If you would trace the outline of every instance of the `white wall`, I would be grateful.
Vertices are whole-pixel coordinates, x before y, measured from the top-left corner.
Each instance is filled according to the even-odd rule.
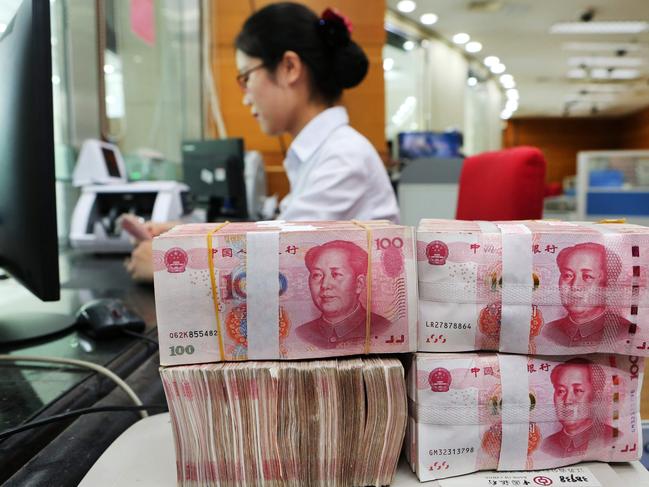
[[[464,132],[465,120],[465,90],[468,68],[468,64],[464,56],[455,49],[438,40],[430,40],[425,43],[426,57],[426,64],[425,115],[427,128],[436,131],[442,131],[453,128]]]
[[[499,118],[502,104],[502,96],[496,81],[490,80],[477,83],[474,87],[466,85],[465,123],[464,136],[464,155],[471,155],[486,151],[499,150],[502,146],[502,122]]]

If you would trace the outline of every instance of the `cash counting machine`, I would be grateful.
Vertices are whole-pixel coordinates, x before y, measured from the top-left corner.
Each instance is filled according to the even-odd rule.
[[[128,182],[125,165],[119,150],[115,145],[96,140],[86,140],[83,145],[73,176],[73,184],[77,187],[81,187],[81,194],[73,212],[70,233],[70,242],[72,247],[89,252],[102,253],[130,252],[133,246],[130,237],[118,224],[118,218],[121,214],[130,213],[151,221],[158,222],[178,220],[190,212],[187,196],[189,189],[187,185],[174,181],[150,181]]]

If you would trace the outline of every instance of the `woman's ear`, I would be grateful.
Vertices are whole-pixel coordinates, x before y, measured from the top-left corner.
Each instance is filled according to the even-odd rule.
[[[297,53],[293,51],[286,51],[283,56],[282,60],[278,66],[280,76],[280,80],[288,86],[293,85],[301,79],[305,74],[305,67],[301,59]]]

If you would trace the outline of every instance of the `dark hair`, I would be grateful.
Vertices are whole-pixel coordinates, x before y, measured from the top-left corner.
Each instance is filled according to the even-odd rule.
[[[351,242],[342,240],[335,240],[310,248],[305,255],[304,261],[307,268],[311,273],[315,261],[325,250],[341,250],[345,252],[349,260],[349,263],[355,277],[361,275],[366,275],[368,268],[368,255],[366,251],[357,245]]]
[[[573,246],[562,249],[557,256],[556,261],[560,271],[565,266],[565,262],[574,252],[589,251],[594,251],[599,257],[602,268],[605,274],[605,283],[614,282],[620,276],[622,264],[619,256],[602,245],[594,242],[586,242],[584,243],[579,243]]]
[[[326,103],[333,103],[341,96],[343,89],[354,87],[363,80],[368,70],[368,59],[360,46],[353,41],[342,18],[331,17],[319,18],[313,11],[301,4],[285,2],[268,5],[252,14],[245,22],[235,41],[236,48],[249,56],[260,58],[268,69],[273,72],[287,50],[296,52],[309,69],[312,93],[323,98]]]
[[[600,365],[594,363],[589,360],[581,358],[574,358],[555,366],[551,372],[550,379],[553,386],[557,384],[558,377],[562,369],[567,369],[573,367],[582,367],[587,373],[589,377],[589,381],[596,395],[601,394],[605,387],[606,383],[606,374]]]

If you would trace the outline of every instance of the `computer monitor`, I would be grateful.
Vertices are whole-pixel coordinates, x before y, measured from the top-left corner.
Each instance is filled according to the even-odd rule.
[[[57,301],[60,296],[56,210],[51,50],[49,2],[40,0],[23,0],[0,38],[0,266],[42,301]],[[12,341],[55,332],[70,325],[69,321],[45,316],[41,321],[23,310],[0,309],[0,342]]]
[[[224,219],[248,219],[248,213],[244,172],[244,149],[243,138],[225,138],[212,140],[184,141],[182,145],[182,159],[184,179],[197,203],[207,207],[207,221],[213,221]]]
[[[456,131],[442,132],[420,131],[418,132],[402,132],[398,134],[398,152],[400,160],[408,160],[424,158],[453,158],[461,156],[460,151],[462,144],[462,137],[461,133]]]

